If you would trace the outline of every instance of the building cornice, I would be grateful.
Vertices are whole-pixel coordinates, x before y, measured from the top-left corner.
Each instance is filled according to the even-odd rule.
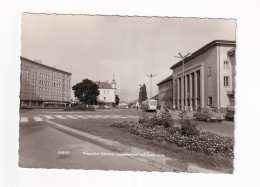
[[[216,46],[234,46],[234,47],[236,46],[236,42],[235,41],[219,40],[215,40],[211,42],[202,47],[196,51],[186,58],[184,59],[184,63],[186,63],[190,61],[200,55],[204,53],[212,48]],[[170,69],[172,69],[172,70],[182,65],[182,60],[173,65]]]
[[[71,75],[73,74],[70,73],[65,71],[52,67],[48,66],[44,64],[39,63],[29,59],[22,57],[19,58],[30,62],[41,66],[47,68],[57,71]]]
[[[169,82],[173,80],[173,76],[171,75],[169,76],[165,79],[157,84],[158,86],[167,82]]]

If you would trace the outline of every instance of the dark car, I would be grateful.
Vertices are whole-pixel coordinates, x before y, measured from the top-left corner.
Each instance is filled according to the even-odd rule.
[[[227,108],[226,115],[226,119],[229,120],[234,120],[235,110],[234,106],[231,106]]]
[[[197,112],[194,113],[193,118],[196,120],[206,120],[207,122],[216,121],[221,122],[224,118],[224,114],[220,112],[216,109],[210,108],[203,108],[201,111]]]

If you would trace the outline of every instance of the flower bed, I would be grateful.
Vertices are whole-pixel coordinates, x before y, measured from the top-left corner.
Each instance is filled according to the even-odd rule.
[[[144,123],[132,122],[127,122],[127,121],[119,123],[114,123],[110,126],[121,128],[127,128],[130,133],[140,136],[147,139],[152,139],[158,141],[164,141],[170,144],[174,144],[180,147],[208,155],[220,155],[227,158],[233,158],[233,153],[234,139],[229,137],[224,137],[208,132],[202,132],[196,129],[196,125],[192,125],[188,123],[182,124],[181,128],[165,125],[168,127],[166,127],[163,125],[158,125],[159,123],[151,123],[152,119],[156,118],[155,116],[149,120],[141,121]],[[155,121],[160,121],[160,118]]]

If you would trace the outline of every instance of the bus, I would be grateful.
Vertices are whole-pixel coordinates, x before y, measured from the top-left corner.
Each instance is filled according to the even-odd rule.
[[[145,111],[156,111],[157,107],[157,100],[150,99],[150,100],[143,101],[141,105],[141,108]]]

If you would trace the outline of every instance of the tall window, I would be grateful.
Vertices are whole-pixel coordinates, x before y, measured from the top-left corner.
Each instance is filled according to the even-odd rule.
[[[224,67],[225,69],[228,68],[228,61],[224,61]]]
[[[208,97],[208,106],[212,106],[212,97]]]
[[[228,76],[224,76],[224,87],[228,87],[229,85],[229,77]]]
[[[211,76],[212,75],[211,66],[209,66],[208,69],[208,76]]]

